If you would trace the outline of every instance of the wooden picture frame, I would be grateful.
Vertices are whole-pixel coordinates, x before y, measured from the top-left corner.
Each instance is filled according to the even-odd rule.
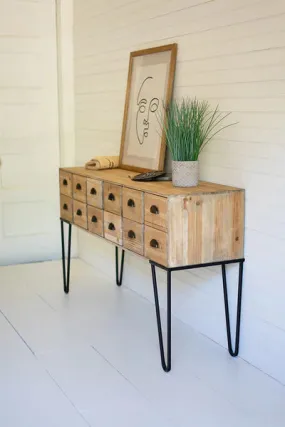
[[[168,106],[172,96],[176,63],[177,51],[177,44],[170,44],[168,45],[131,52],[130,57],[124,114],[121,140],[120,159],[119,168],[124,169],[141,172],[156,170],[160,171],[164,169],[165,154],[166,149],[165,138],[165,134],[161,131],[157,115],[158,110]]]

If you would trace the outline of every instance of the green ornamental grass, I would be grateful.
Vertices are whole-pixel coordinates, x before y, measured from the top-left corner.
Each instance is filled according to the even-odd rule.
[[[197,161],[200,154],[207,144],[211,141],[214,136],[222,130],[234,124],[234,123],[220,127],[221,123],[228,117],[230,113],[222,113],[218,111],[218,106],[212,111],[207,101],[200,101],[196,99],[183,98],[181,102],[174,100],[164,110],[158,117],[159,122],[162,129],[165,133],[166,139],[166,143],[172,155],[172,160],[177,161]]]

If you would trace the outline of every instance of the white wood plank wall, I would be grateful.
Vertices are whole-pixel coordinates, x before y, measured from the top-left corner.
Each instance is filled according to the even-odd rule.
[[[56,258],[60,253],[60,241],[58,221],[58,177],[59,153],[56,42],[55,0],[0,0],[0,155],[1,159],[0,172],[0,265]]]
[[[118,154],[119,150],[129,54],[132,50],[176,42],[179,48],[175,87],[175,96],[196,96],[201,99],[207,99],[213,106],[219,102],[221,111],[232,111],[232,120],[240,123],[223,132],[207,149],[201,159],[202,179],[244,187],[246,191],[246,258],[240,356],[285,384],[284,356],[285,349],[285,124],[285,0],[155,0],[135,1],[119,0],[74,0],[75,88],[76,116],[76,162],[80,165],[95,154]],[[175,316],[220,344],[226,346],[220,270],[215,269],[176,273],[173,288],[173,309]],[[80,254],[83,259],[109,271],[110,260],[115,258],[111,247],[81,232],[80,241]],[[148,264],[129,255],[125,279],[125,284],[148,298],[152,298],[151,279]],[[235,294],[236,267],[229,269],[232,300]],[[175,348],[174,353],[184,350]]]

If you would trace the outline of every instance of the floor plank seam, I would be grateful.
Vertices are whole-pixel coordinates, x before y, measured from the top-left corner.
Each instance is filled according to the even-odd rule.
[[[142,395],[140,390],[128,379],[125,375],[112,364],[107,358],[92,345],[91,346],[91,347],[105,362],[121,376],[141,395]]]
[[[5,315],[1,309],[0,308],[0,312],[7,322],[19,337],[21,340],[32,354],[37,360],[37,358],[36,354],[25,340],[23,337],[10,321],[6,315]]]
[[[36,293],[37,297],[42,300],[45,304],[46,305],[54,312],[58,311],[57,310],[49,304],[49,302],[44,299],[40,294]]]
[[[92,427],[92,423],[91,425],[89,422],[80,411],[69,397],[65,391],[64,391],[60,385],[52,375],[46,368],[45,370],[46,372],[51,379],[61,392],[68,401],[76,411],[83,420],[88,426],[88,427]]]
[[[100,352],[92,345],[91,346],[91,347],[107,364],[113,369],[126,381],[127,381],[134,390],[139,393],[140,396],[144,398],[143,399],[155,409],[152,401],[144,395],[140,389],[135,386],[136,385],[118,369]],[[170,417],[168,417],[166,418],[168,422],[173,422],[174,420]],[[160,414],[158,413],[160,412],[156,411],[157,414]]]

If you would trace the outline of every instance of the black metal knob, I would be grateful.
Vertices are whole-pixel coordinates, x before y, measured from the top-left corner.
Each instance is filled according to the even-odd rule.
[[[109,193],[108,198],[108,200],[113,201],[115,201],[115,195],[113,193]]]
[[[63,181],[63,185],[66,186],[68,185],[68,182],[65,178]]]
[[[92,195],[96,195],[97,193],[96,189],[94,188],[93,187],[90,191],[91,196]]]
[[[113,223],[109,223],[108,229],[111,230],[115,230],[115,225]]]
[[[133,199],[129,199],[127,205],[130,207],[135,207],[135,203]]]
[[[150,242],[150,246],[154,248],[159,248],[159,244],[157,240],[156,239],[152,239]]]
[[[96,216],[92,216],[92,219],[91,220],[93,223],[97,223],[98,221]]]
[[[68,205],[66,204],[64,204],[63,207],[64,210],[68,210]]]
[[[135,239],[136,237],[136,235],[134,231],[133,230],[129,230],[128,233],[128,237],[131,239]]]
[[[76,188],[77,190],[81,190],[82,188],[80,183],[77,183]]]
[[[159,210],[157,206],[153,205],[150,207],[150,212],[153,214],[157,214],[155,215],[159,214]]]
[[[78,216],[82,216],[82,213],[81,209],[78,209],[76,213]]]

